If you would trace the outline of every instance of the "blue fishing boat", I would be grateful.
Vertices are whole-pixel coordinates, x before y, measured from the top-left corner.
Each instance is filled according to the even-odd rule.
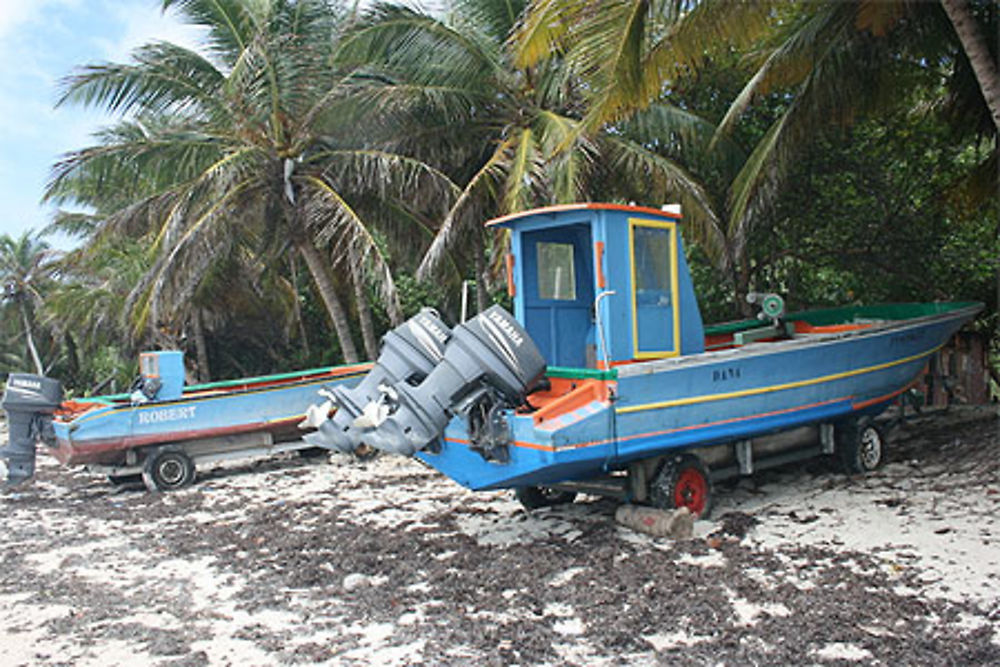
[[[470,489],[515,488],[523,504],[533,507],[571,501],[577,488],[612,489],[627,500],[708,513],[714,480],[823,453],[838,454],[851,471],[874,469],[883,458],[884,436],[873,418],[911,386],[931,356],[983,306],[977,303],[919,303],[847,307],[787,314],[779,295],[750,295],[761,308],[760,319],[704,327],[683,249],[680,214],[650,208],[604,204],[580,204],[532,210],[487,223],[510,231],[510,252],[506,259],[508,288],[513,301],[513,315],[496,306],[451,329],[438,322],[444,348],[432,366],[410,376],[398,368],[386,374],[381,356],[369,378],[353,389],[342,388],[327,406],[340,409],[311,436],[314,443],[347,451],[362,444],[418,458]]]
[[[112,481],[142,480],[153,491],[179,488],[193,481],[198,465],[230,458],[267,455],[309,448],[299,426],[320,389],[355,383],[372,367],[368,364],[327,368],[213,383],[185,386],[183,352],[161,351],[140,354],[140,375],[130,393],[64,402],[58,381],[26,374],[10,374],[2,404],[8,415],[10,443],[0,450],[0,458],[7,468],[7,483],[24,481],[34,474],[36,441],[44,442],[52,455],[66,465],[84,465],[107,474]]]

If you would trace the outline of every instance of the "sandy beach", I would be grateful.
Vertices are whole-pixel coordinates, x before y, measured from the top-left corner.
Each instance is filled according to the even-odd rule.
[[[43,455],[35,482],[0,495],[3,531],[0,571],[0,663],[7,665],[412,665],[741,665],[834,664],[983,665],[1000,663],[1000,444],[996,413],[979,408],[914,420],[898,430],[885,467],[869,477],[846,477],[828,460],[787,467],[719,487],[712,520],[696,522],[694,539],[677,542],[636,533],[614,522],[615,502],[589,496],[572,505],[527,513],[508,492],[471,493],[413,460],[385,456],[365,463],[339,454],[316,462],[295,457],[229,466],[200,474],[194,487],[157,496],[140,489],[120,489],[85,471],[65,469]]]

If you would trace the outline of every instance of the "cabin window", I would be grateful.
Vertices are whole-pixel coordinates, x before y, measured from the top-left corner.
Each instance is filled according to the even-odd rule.
[[[576,290],[574,248],[573,244],[569,243],[540,242],[536,244],[537,256],[539,298],[553,300],[576,300]]]
[[[140,357],[140,372],[143,377],[159,377],[158,358],[155,354],[142,354]]]
[[[634,242],[637,300],[640,304],[661,306],[670,304],[671,282],[671,229],[636,226],[634,230]]]

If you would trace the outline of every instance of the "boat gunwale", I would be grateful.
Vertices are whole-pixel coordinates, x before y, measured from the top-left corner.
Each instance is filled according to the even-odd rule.
[[[947,311],[904,320],[887,320],[863,329],[827,334],[797,334],[794,338],[772,342],[752,343],[738,347],[703,352],[696,354],[621,365],[616,367],[619,379],[640,376],[676,368],[711,364],[723,359],[758,357],[807,346],[827,346],[841,343],[847,340],[874,336],[915,327],[920,327],[938,320],[946,320],[973,316],[984,308],[984,304],[976,302],[968,302],[961,307]]]
[[[332,367],[335,369],[352,369],[339,374],[332,374],[325,372],[318,376],[306,377],[300,380],[274,382],[267,384],[262,381],[256,386],[236,390],[198,394],[186,394],[174,399],[157,400],[136,404],[125,402],[128,398],[112,403],[95,403],[98,407],[79,413],[69,419],[56,419],[55,424],[71,425],[79,424],[104,415],[134,410],[151,409],[213,400],[233,398],[290,388],[297,388],[326,382],[336,379],[345,379],[368,372],[370,365],[360,365],[363,368],[352,368],[358,365]],[[222,381],[233,383],[229,386],[237,386],[243,384],[258,384],[258,382]],[[194,385],[184,389],[197,391],[196,387],[205,385]],[[282,374],[289,378],[298,374]]]

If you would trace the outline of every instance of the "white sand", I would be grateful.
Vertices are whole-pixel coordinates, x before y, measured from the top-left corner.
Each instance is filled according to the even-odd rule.
[[[85,519],[73,511],[76,504],[121,502],[98,482],[79,475],[71,487],[51,482],[54,462],[42,457],[33,491],[59,499],[46,510],[28,512],[17,501],[17,493],[0,496],[0,511],[17,534],[73,536],[66,545],[47,547],[43,538],[4,542],[3,549],[25,551],[25,563],[40,576],[58,569],[84,584],[124,595],[157,594],[164,603],[123,618],[101,621],[110,625],[130,623],[153,629],[176,630],[180,625],[172,604],[199,615],[198,628],[210,637],[190,644],[214,665],[278,665],[282,659],[239,633],[258,624],[272,632],[287,629],[293,638],[288,647],[336,640],[330,629],[317,629],[321,622],[340,624],[338,600],[327,600],[322,608],[299,592],[285,591],[288,611],[242,609],[237,595],[249,581],[237,581],[211,557],[165,560],[144,536],[177,520],[199,525],[223,524],[240,520],[241,512],[228,507],[234,497],[247,507],[307,500],[338,509],[337,520],[396,530],[432,529],[448,535],[432,515],[453,512],[457,531],[480,545],[498,548],[550,539],[573,546],[589,524],[614,520],[586,503],[526,514],[508,492],[470,493],[413,460],[385,457],[363,464],[335,455],[333,465],[308,466],[307,474],[290,475],[285,467],[221,476],[161,500],[167,508],[186,493],[203,494],[203,511],[143,523],[139,532],[126,521]],[[779,553],[787,545],[814,545],[841,552],[862,552],[874,557],[882,573],[899,579],[900,591],[920,597],[973,601],[983,613],[962,615],[959,626],[969,631],[990,627],[997,645],[1000,639],[1000,488],[971,486],[959,475],[944,479],[901,462],[868,478],[814,477],[800,471],[781,474],[760,489],[749,483],[718,494],[715,517],[734,510],[751,514],[760,520],[743,545],[775,553],[785,567],[776,573],[751,567],[744,576],[765,587],[787,582],[805,591],[816,587],[817,564]],[[0,664],[5,666],[62,663],[103,666],[169,663],[169,657],[148,655],[140,642],[110,638],[85,646],[51,626],[78,612],[73,607],[17,594],[0,596]],[[642,635],[650,651],[611,656],[585,638],[590,619],[583,611],[555,601],[544,607],[544,620],[561,639],[553,648],[562,661],[579,664],[658,664],[657,653],[711,642],[711,638],[673,627]],[[432,585],[422,582],[408,587],[431,598],[415,608],[401,609],[394,623],[347,623],[339,630],[356,638],[358,645],[332,662],[401,665],[436,662],[422,640],[396,643],[396,630],[421,626],[429,609],[450,603],[435,597]],[[670,541],[616,527],[611,538],[646,558],[676,558],[679,565],[716,569],[728,565],[719,549],[677,556]],[[740,626],[752,629],[762,618],[787,616],[790,610],[782,604],[753,602],[730,590],[730,610]],[[872,654],[856,644],[830,642],[804,660],[866,662]],[[539,582],[540,589],[592,585],[586,567],[572,565]],[[487,624],[529,619],[516,602],[521,592],[512,588],[501,595],[512,603],[506,612],[469,611]],[[339,582],[345,591],[392,585],[383,578],[359,571]],[[454,646],[447,653],[449,660],[478,658],[468,647]],[[695,534],[703,537],[720,528],[718,521],[698,521]],[[308,531],[318,518],[304,515],[294,530]],[[873,637],[892,636],[892,627],[864,628]],[[432,556],[440,562],[458,561],[453,549]]]

